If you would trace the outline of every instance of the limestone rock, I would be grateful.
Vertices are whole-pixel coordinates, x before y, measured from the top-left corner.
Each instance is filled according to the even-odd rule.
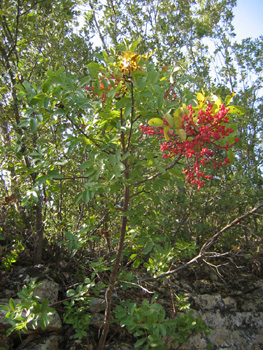
[[[101,329],[102,325],[103,327],[104,321],[104,315],[99,313],[94,313],[91,318],[90,321],[90,325],[96,328]]]
[[[23,350],[58,350],[59,348],[59,343],[61,339],[61,337],[54,335],[53,335],[46,337],[42,337],[31,342],[25,347],[24,346]]]
[[[105,299],[97,298],[94,298],[90,299],[88,304],[89,306],[89,312],[93,313],[97,313],[105,310]]]
[[[113,342],[105,346],[105,350],[135,350],[135,348],[131,345],[127,343],[116,341]]]
[[[46,297],[49,300],[50,304],[51,304],[57,301],[58,300],[58,296],[59,286],[57,283],[50,279],[45,279],[39,282],[41,282],[41,285],[34,291],[34,295],[39,297],[42,302]]]

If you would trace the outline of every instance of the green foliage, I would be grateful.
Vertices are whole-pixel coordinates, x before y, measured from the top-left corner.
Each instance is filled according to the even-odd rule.
[[[17,259],[19,255],[24,249],[24,247],[21,241],[16,241],[12,244],[12,248],[10,252],[9,252],[3,257],[2,262],[2,267],[7,270],[10,270],[12,264],[16,263]],[[1,241],[1,236],[0,239]]]
[[[1,305],[0,310],[6,312],[4,322],[12,326],[7,330],[6,335],[8,336],[14,331],[18,332],[19,336],[21,336],[21,332],[27,332],[29,326],[35,329],[40,326],[42,330],[46,329],[50,319],[50,316],[56,311],[49,307],[49,303],[48,299],[44,299],[41,304],[39,297],[34,295],[34,293],[41,284],[42,282],[36,283],[36,279],[32,279],[28,285],[24,285],[22,289],[18,294],[19,299],[21,300],[15,301],[11,298],[9,301],[9,305]]]
[[[81,339],[86,336],[90,322],[91,315],[87,311],[89,299],[88,296],[91,288],[96,284],[87,277],[82,284],[77,285],[76,289],[69,289],[65,295],[70,299],[63,302],[66,311],[63,314],[63,321],[67,324],[71,324],[75,330],[74,338]]]
[[[180,344],[186,342],[193,331],[200,332],[209,331],[200,318],[194,318],[191,311],[189,311],[185,314],[176,315],[175,318],[166,318],[166,312],[162,305],[156,301],[157,297],[155,294],[150,303],[147,299],[144,299],[139,307],[136,302],[126,301],[117,306],[115,310],[115,316],[122,327],[126,327],[128,330],[134,337],[139,338],[135,344],[135,348],[146,350],[154,348],[162,350],[163,349],[168,349],[168,345],[165,343],[169,340],[173,343],[178,343]],[[185,302],[187,298],[181,296],[177,296],[177,305],[179,310],[189,310],[189,304]]]
[[[88,239],[85,237],[83,237],[83,235],[81,231],[78,231],[80,232],[74,234],[69,232],[65,232],[65,237],[66,239],[67,240],[58,242],[58,245],[66,245],[68,251],[71,252],[71,256],[74,256],[78,250],[83,249],[81,248],[87,247],[87,243],[86,243]]]
[[[164,246],[158,245],[154,245],[154,251],[149,258],[148,262],[144,263],[144,267],[146,267],[148,272],[155,277],[162,273],[163,273],[169,270],[172,264],[181,259],[191,259],[196,253],[197,247],[195,242],[188,243],[188,242],[182,240],[178,240],[172,248],[169,243],[165,243]]]

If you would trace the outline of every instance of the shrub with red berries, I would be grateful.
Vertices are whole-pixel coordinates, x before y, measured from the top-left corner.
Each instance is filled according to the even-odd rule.
[[[161,144],[160,149],[163,153],[163,158],[167,159],[179,155],[185,156],[188,161],[183,173],[186,174],[186,183],[196,184],[199,190],[204,184],[205,180],[213,178],[205,173],[205,170],[210,163],[216,169],[231,162],[228,157],[220,161],[215,160],[216,151],[220,149],[227,151],[236,143],[238,142],[238,138],[233,138],[229,139],[229,135],[235,132],[229,125],[230,120],[228,114],[233,113],[235,108],[237,114],[241,114],[240,108],[235,106],[226,107],[219,98],[215,103],[207,100],[202,94],[197,94],[198,101],[196,106],[188,105],[184,105],[178,108],[173,115],[168,113],[163,116],[163,120],[158,118],[154,118],[149,121],[149,126],[140,126],[142,132],[147,135],[165,138],[165,141]],[[227,97],[226,102],[229,103],[234,94]]]

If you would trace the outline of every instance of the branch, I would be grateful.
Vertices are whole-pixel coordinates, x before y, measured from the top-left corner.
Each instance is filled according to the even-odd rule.
[[[142,190],[140,191],[139,191],[131,195],[130,194],[130,199],[142,193],[152,193],[150,191]]]
[[[140,288],[145,292],[149,294],[154,294],[155,292],[150,291],[145,288],[139,284],[131,282],[121,280],[117,281],[123,283]]]
[[[127,142],[126,153],[130,147],[132,133],[134,121],[134,107],[135,103],[134,98],[134,88],[133,81],[131,76],[131,72],[130,73],[131,94],[131,121],[129,133]]]
[[[83,179],[87,179],[91,176],[76,176],[72,177],[64,177],[62,178],[52,177],[53,180],[61,181],[68,180]]]
[[[178,272],[197,262],[199,259],[206,255],[211,255],[211,253],[206,253],[205,250],[215,243],[216,239],[223,233],[227,230],[235,225],[248,216],[253,214],[262,207],[263,207],[263,202],[245,214],[237,218],[227,225],[208,240],[201,248],[199,254],[189,261],[183,265],[173,270],[170,270],[157,276],[158,277],[152,277],[146,278],[140,281],[141,282],[152,280],[154,280],[168,276],[169,276]],[[215,252],[215,256],[216,258],[216,254]]]
[[[136,186],[140,184],[144,183],[153,179],[163,174],[163,172],[159,172],[147,178],[136,182],[132,184],[132,186]],[[166,166],[165,171],[167,171],[171,169],[177,164],[178,164],[179,161],[182,156],[183,155],[178,155],[175,159],[173,163],[171,163],[167,168]]]
[[[95,24],[95,26],[97,30],[101,41],[104,49],[107,53],[108,51],[107,46],[101,33],[99,25],[95,16],[95,11],[93,6],[90,0],[89,3],[91,10],[92,10]]]
[[[95,145],[100,148],[104,145],[103,144],[103,142],[99,140],[95,140],[85,133],[80,126],[73,122],[73,120],[67,115],[69,114],[65,114],[66,118],[70,121],[73,127],[74,129],[74,127],[83,135],[89,140],[95,144],[93,145]],[[104,149],[100,149],[104,152],[108,154],[113,153]],[[102,143],[102,144],[97,143],[100,142]]]
[[[203,245],[200,251],[200,254],[203,254],[204,251],[208,249],[211,245],[213,245],[218,237],[227,230],[235,225],[250,215],[254,214],[256,211],[262,207],[263,207],[263,202],[254,208],[252,210],[241,216],[232,221],[231,223],[227,225],[213,236]]]

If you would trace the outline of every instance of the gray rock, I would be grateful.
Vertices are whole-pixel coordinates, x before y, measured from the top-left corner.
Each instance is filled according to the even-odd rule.
[[[105,346],[105,350],[135,350],[135,348],[131,345],[127,343],[116,341],[113,342]]]
[[[48,324],[46,329],[44,330],[41,329],[40,325],[35,329],[33,329],[32,324],[30,325],[29,323],[28,328],[29,333],[37,331],[40,331],[45,333],[54,332],[58,333],[61,331],[62,327],[62,323],[60,318],[57,312],[56,312],[50,316],[50,320]]]
[[[58,296],[59,286],[57,283],[50,279],[45,279],[41,281],[40,280],[41,284],[34,292],[34,295],[39,297],[42,302],[46,297],[49,300],[50,304],[51,304],[57,301],[58,300]]]
[[[99,313],[94,313],[91,318],[90,321],[90,325],[94,327],[99,329],[103,326],[104,322],[104,315]]]
[[[59,348],[59,342],[61,341],[61,337],[60,336],[52,335],[53,336],[44,337],[35,340],[31,342],[25,347],[24,346],[23,350],[58,350]]]
[[[88,306],[89,304],[89,312],[93,313],[97,313],[105,310],[105,299],[97,298],[91,298],[89,301]]]

